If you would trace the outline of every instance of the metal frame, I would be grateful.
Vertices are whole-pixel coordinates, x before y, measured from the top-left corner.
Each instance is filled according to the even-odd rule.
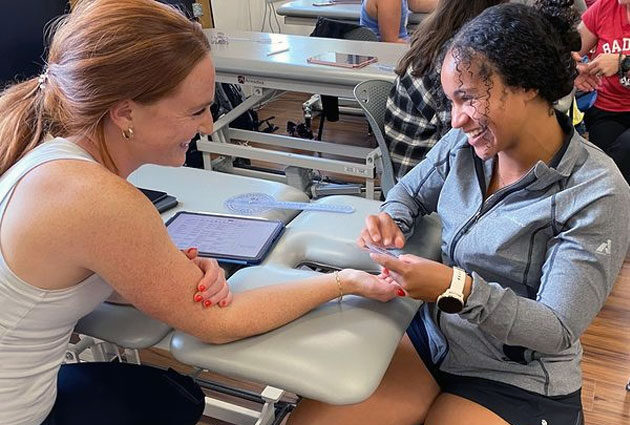
[[[204,136],[197,142],[197,149],[203,153],[204,169],[213,169],[238,174],[265,178],[286,183],[286,178],[277,174],[234,167],[231,160],[218,159],[212,162],[210,154],[216,154],[226,157],[239,157],[286,165],[331,172],[364,179],[366,188],[366,198],[375,200],[375,181],[378,162],[381,156],[380,149],[364,148],[273,134],[229,128],[229,123],[247,110],[268,100],[279,92],[275,89],[255,87],[253,94],[242,103],[216,121],[211,138]],[[249,146],[247,142],[277,147],[297,149],[309,152],[337,155],[348,159],[332,159],[315,156]],[[311,84],[281,80],[283,84],[278,84],[296,91],[319,91],[319,86],[315,87]],[[345,86],[322,86],[322,93],[336,95],[352,93],[352,88]],[[217,81],[226,82],[231,80],[229,75],[217,72]],[[233,140],[245,141],[245,144],[236,144]]]

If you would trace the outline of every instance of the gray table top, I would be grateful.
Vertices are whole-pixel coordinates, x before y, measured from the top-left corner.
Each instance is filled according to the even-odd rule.
[[[289,17],[310,18],[315,19],[320,16],[331,19],[337,19],[351,21],[360,21],[361,2],[353,3],[341,3],[328,6],[314,6],[314,0],[294,0],[283,4],[277,9],[278,15]],[[409,14],[409,24],[417,24],[423,20],[426,15],[425,13],[415,13],[413,12]]]
[[[285,89],[279,82],[290,82],[307,88],[311,86],[315,89],[319,89],[318,85],[337,86],[350,90],[358,83],[372,79],[379,79],[393,82],[396,78],[393,69],[409,47],[403,44],[331,39],[281,34],[240,31],[221,31],[210,29],[204,31],[213,44],[212,53],[217,73],[217,80],[224,82],[237,82],[261,87]],[[351,69],[308,63],[307,58],[327,52],[334,52],[376,56],[379,62],[357,69]],[[217,44],[216,39],[223,36],[227,37],[229,44]],[[225,79],[226,74],[232,75],[233,79]],[[268,56],[271,52],[282,52]]]
[[[402,336],[420,304],[416,300],[397,298],[386,304],[349,295],[340,306],[336,301],[328,302],[287,325],[262,335],[224,345],[204,344],[195,338],[180,332],[175,332],[171,340],[171,352],[179,361],[227,375],[274,386],[307,397],[335,404],[349,404],[363,401],[376,389]],[[366,253],[355,247],[354,242],[363,224],[365,215],[377,212],[380,202],[349,196],[332,196],[314,202],[328,204],[351,204],[357,209],[354,214],[336,214],[304,211],[287,226],[285,233],[263,265],[241,270],[229,279],[230,287],[236,292],[308,276],[314,272],[293,269],[300,263],[310,262],[334,266],[374,270],[375,266]],[[436,217],[429,217],[418,230],[414,241],[409,241],[410,251],[435,259],[440,257],[440,225]]]
[[[152,165],[145,165],[129,176],[128,180],[137,187],[164,191],[176,197],[179,201],[179,206],[162,214],[165,221],[179,211],[200,211],[229,214],[233,213],[224,207],[224,201],[233,196],[251,192],[260,192],[265,193],[281,201],[309,202],[309,198],[302,192],[297,189],[287,185],[265,180],[213,171],[182,167],[177,168]],[[271,210],[259,215],[264,218],[278,220],[288,224],[300,211],[294,210]]]

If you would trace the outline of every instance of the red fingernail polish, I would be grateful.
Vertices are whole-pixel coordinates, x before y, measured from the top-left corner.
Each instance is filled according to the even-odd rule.
[[[398,292],[398,295],[402,297],[406,296],[405,292],[401,289],[398,289],[397,294]]]
[[[206,307],[210,307],[212,304],[213,303],[209,300],[205,300],[204,302],[204,306]]]
[[[219,303],[221,307],[225,307],[226,306],[226,302],[224,301],[220,301],[220,303]]]
[[[202,284],[198,286],[198,290],[201,292],[204,292],[206,289],[205,285]]]
[[[201,294],[196,294],[194,297],[194,301],[197,302],[203,301],[202,300],[203,298]]]

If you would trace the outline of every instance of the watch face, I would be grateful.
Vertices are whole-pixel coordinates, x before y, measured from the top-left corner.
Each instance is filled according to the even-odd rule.
[[[462,301],[455,297],[449,296],[443,296],[437,301],[438,308],[442,311],[446,313],[458,313],[463,309],[463,305]]]

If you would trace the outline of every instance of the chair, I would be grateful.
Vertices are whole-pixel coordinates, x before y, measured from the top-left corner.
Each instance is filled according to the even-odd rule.
[[[382,168],[380,177],[381,183],[381,190],[384,196],[396,183],[392,161],[384,136],[384,119],[386,108],[386,102],[393,85],[391,82],[376,80],[369,80],[358,84],[354,89],[354,96],[365,113],[367,119],[381,151],[381,166]]]

